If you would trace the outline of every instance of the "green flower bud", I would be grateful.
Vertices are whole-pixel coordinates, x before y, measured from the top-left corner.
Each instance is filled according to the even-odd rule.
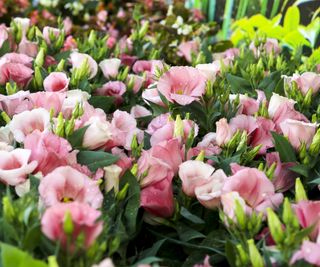
[[[134,164],[133,165],[130,171],[131,171],[131,173],[135,176],[137,176],[138,172],[138,164],[136,163]]]
[[[124,187],[118,192],[116,197],[118,201],[120,201],[124,200],[127,194],[129,187],[129,183],[126,183]]]
[[[264,171],[264,166],[263,162],[261,162],[258,167],[258,170],[263,171]]]
[[[246,148],[247,146],[247,138],[248,140],[247,136],[248,136],[246,131],[243,131],[240,138],[240,141],[236,149],[236,151],[241,151],[241,150]]]
[[[88,38],[88,43],[91,45],[89,46],[94,46],[96,39],[96,32],[93,30],[91,30]]]
[[[64,69],[65,64],[65,60],[63,59],[61,59],[57,66],[55,70],[57,72],[62,72]]]
[[[56,128],[55,130],[55,134],[61,137],[64,137],[65,135],[65,130],[64,132],[65,126],[64,128],[65,124],[62,112],[60,112],[57,119],[58,119],[57,122]]]
[[[11,120],[7,113],[4,111],[2,111],[1,114],[2,119],[8,124],[8,122],[9,124]]]
[[[306,107],[310,107],[310,106],[312,102],[313,90],[310,88],[305,96],[303,100],[303,106]]]
[[[130,67],[128,65],[122,72],[120,75],[120,81],[125,81],[128,75]]]
[[[34,78],[35,84],[38,89],[41,89],[43,86],[43,79],[41,71],[39,66],[36,66],[34,69]]]
[[[17,86],[15,82],[7,82],[6,85],[6,91],[7,95],[12,95],[16,93],[17,91]]]
[[[276,162],[273,162],[271,166],[267,169],[266,173],[267,177],[271,180],[273,180],[274,173],[277,166]]]
[[[184,129],[183,122],[180,115],[178,114],[176,117],[174,128],[174,137],[183,137],[184,135]]]
[[[264,264],[263,259],[258,250],[257,247],[256,247],[253,239],[251,239],[247,241],[249,250],[249,254],[251,263],[253,267],[264,267]]]
[[[250,259],[248,254],[244,249],[241,244],[237,244],[236,247],[237,250],[240,263],[239,265],[244,266],[245,266],[249,263]]]
[[[203,162],[205,157],[205,151],[203,150],[202,149],[198,155],[195,160]]]
[[[68,136],[72,135],[73,131],[74,133],[75,122],[75,118],[73,117],[72,116],[70,120],[66,122],[65,128],[65,132],[66,136]]]
[[[186,150],[189,150],[191,148],[194,141],[195,136],[194,127],[192,127],[191,130],[188,135],[186,142]]]
[[[35,34],[35,27],[33,24],[33,26],[29,28],[27,34],[27,38],[28,40],[32,40],[34,38]]]
[[[139,152],[139,146],[136,134],[134,134],[131,142],[131,151],[133,156],[135,157],[139,157],[141,152],[140,150]]]
[[[296,202],[298,202],[304,200],[308,200],[308,198],[305,191],[304,187],[300,179],[301,178],[297,178],[295,182],[295,198]]]
[[[149,27],[149,23],[148,21],[144,23],[140,29],[138,35],[140,39],[144,38],[144,37],[148,31]]]
[[[34,62],[35,64],[35,66],[42,67],[44,63],[45,55],[45,49],[42,47],[41,47],[36,57]]]
[[[284,233],[282,227],[282,225],[278,217],[271,208],[267,208],[267,212],[268,224],[271,234],[276,243],[279,244],[284,240]]]
[[[64,232],[68,235],[71,235],[72,234],[74,230],[74,226],[72,218],[70,211],[67,211],[64,216],[63,227]]]
[[[235,213],[237,220],[238,225],[239,225],[241,230],[245,230],[247,225],[247,217],[244,209],[238,200],[236,198],[235,203]]]
[[[320,128],[319,128],[316,133],[309,148],[309,153],[313,156],[317,156],[319,154],[320,150]]]
[[[57,264],[57,260],[55,256],[49,256],[48,259],[48,267],[59,267],[58,262]]]

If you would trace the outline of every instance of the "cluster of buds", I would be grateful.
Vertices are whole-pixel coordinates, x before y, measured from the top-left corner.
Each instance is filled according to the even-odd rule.
[[[74,131],[75,123],[76,119],[80,118],[83,115],[84,111],[82,106],[78,103],[77,104],[72,113],[72,115],[70,119],[64,119],[62,112],[60,112],[56,120],[56,122],[54,132],[57,135],[61,137],[67,137],[71,135]],[[51,120],[53,125],[53,117],[54,111],[53,108],[50,112]]]

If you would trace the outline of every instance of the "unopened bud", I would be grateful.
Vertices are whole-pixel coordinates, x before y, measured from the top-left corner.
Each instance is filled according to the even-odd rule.
[[[202,161],[203,163],[205,156],[205,151],[203,150],[202,149],[198,155],[195,160],[200,161]]]
[[[282,225],[278,217],[271,208],[267,208],[267,212],[268,224],[271,234],[273,238],[277,244],[282,242],[284,239],[284,234],[283,232]]]
[[[143,38],[146,34],[148,31],[149,27],[149,23],[147,20],[142,26],[140,29],[138,34],[139,38]]]
[[[274,173],[277,166],[277,163],[275,162],[273,162],[271,166],[267,169],[266,174],[267,177],[271,180],[273,180]]]
[[[297,178],[295,182],[295,198],[296,202],[298,202],[304,200],[308,200],[308,198],[305,191],[304,187],[300,179],[301,178]]]
[[[72,218],[70,211],[67,211],[64,216],[63,228],[64,232],[68,235],[71,235],[72,234],[74,230],[74,226]]]
[[[34,63],[35,61],[35,66],[42,67],[44,63],[45,57],[45,49],[42,47],[41,47],[36,57]]]
[[[174,137],[183,137],[184,135],[184,127],[183,122],[180,115],[178,114],[176,117],[175,123],[174,126]]]
[[[124,200],[127,194],[129,187],[129,183],[126,183],[124,187],[118,192],[117,196],[116,196],[118,201],[120,201]]]
[[[255,244],[253,239],[251,239],[247,241],[249,250],[249,254],[251,263],[253,267],[264,267],[264,264],[263,259],[258,250]]]
[[[319,128],[314,136],[311,144],[309,148],[309,153],[313,156],[317,156],[319,154],[320,150],[320,128]]]

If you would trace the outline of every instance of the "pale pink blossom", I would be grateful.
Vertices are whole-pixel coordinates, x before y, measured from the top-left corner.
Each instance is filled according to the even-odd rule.
[[[257,127],[253,132],[250,141],[250,145],[253,147],[260,145],[262,145],[262,146],[259,151],[259,154],[265,154],[268,148],[270,148],[274,147],[272,133],[271,135],[271,131],[275,131],[275,125],[272,120],[267,119],[263,117],[257,117],[256,121],[257,125]]]
[[[182,189],[185,194],[189,196],[194,197],[195,195],[195,188],[202,185],[206,184],[209,182],[214,171],[214,168],[210,165],[200,161],[194,160],[188,160],[179,165],[179,171],[178,173],[180,178],[182,182]]]
[[[234,133],[230,126],[225,118],[221,118],[220,120],[216,122],[216,141],[219,146],[221,146],[227,144],[231,139]]]
[[[10,129],[13,134],[14,137],[17,142],[23,142],[26,136],[33,132],[33,131],[38,130],[41,132],[45,132],[49,131],[50,127],[50,115],[48,111],[42,108],[38,108],[30,111],[25,111],[21,113],[14,115],[10,123],[9,124]]]
[[[67,91],[69,84],[69,80],[66,74],[62,72],[52,72],[45,78],[43,83],[44,89],[45,91],[50,92],[63,92]]]
[[[288,108],[290,108],[294,109],[294,104],[297,102],[293,100],[279,95],[275,93],[273,93],[271,98],[270,99],[268,107],[268,113],[271,118],[273,118],[275,115],[278,109],[285,104],[289,105],[288,106]]]
[[[105,78],[108,79],[112,78],[116,78],[119,72],[119,68],[121,64],[121,60],[117,58],[109,58],[111,59],[106,59],[100,62],[99,65],[99,66],[102,71]]]
[[[37,56],[38,52],[38,44],[35,42],[28,41],[27,39],[23,39],[19,44],[18,48],[18,52],[34,58]]]
[[[136,135],[138,139],[139,142],[141,142],[143,137],[143,132],[139,129],[137,127],[137,123],[134,117],[133,117],[128,113],[124,111],[116,110],[113,114],[113,118],[111,122],[113,136],[113,140],[116,146],[122,146],[126,148],[127,150],[131,150],[131,144],[133,136]]]
[[[74,227],[71,237],[69,249],[73,251],[75,247],[77,238],[80,234],[84,234],[84,244],[83,244],[86,248],[90,247],[103,230],[102,222],[96,220],[101,216],[101,212],[89,206],[88,204],[76,202],[69,203],[59,203],[55,205],[48,208],[45,212],[41,220],[41,229],[45,236],[54,241],[59,241],[64,248],[67,249],[67,236],[63,228],[63,224],[65,220],[67,212],[69,213]]]
[[[66,201],[74,201],[88,204],[92,207],[96,209],[101,207],[103,199],[103,196],[96,181],[93,180],[84,174],[69,166],[62,166],[55,169],[44,177],[41,180],[39,187],[39,192],[41,200],[46,207],[52,206],[58,203]]]
[[[149,104],[149,102],[159,105],[164,107],[165,105],[162,101],[157,90],[158,89],[147,89],[142,92],[142,97],[144,101],[148,104]]]
[[[136,94],[139,92],[143,85],[145,81],[146,80],[142,77],[138,75],[133,74],[129,74],[127,77],[127,84],[128,86],[131,81],[133,83],[133,87],[132,88],[133,92]]]
[[[175,102],[181,105],[187,105],[195,101],[199,100],[200,97],[204,95],[205,91],[205,87],[206,79],[198,69],[190,67],[172,67],[169,71],[162,75],[157,85],[158,90],[168,101],[173,103]]]
[[[169,118],[170,114],[168,113],[164,113],[166,114],[161,114],[153,119],[149,124],[147,129],[146,132],[151,135],[157,130],[161,128],[166,125],[169,121]]]
[[[226,180],[222,190],[224,193],[237,192],[241,198],[245,201],[246,205],[246,209],[250,210],[254,210],[258,212],[265,212],[267,207],[276,208],[282,203],[283,197],[282,193],[275,193],[275,189],[273,184],[267,177],[264,172],[258,170],[254,168],[243,167],[227,179]]]
[[[123,99],[122,95],[126,92],[126,86],[123,82],[119,81],[110,81],[102,85],[102,87],[95,90],[95,94],[100,95],[107,96],[111,96],[115,98],[115,101],[117,105],[120,105],[122,103]]]
[[[4,42],[8,40],[9,38],[8,31],[5,26],[0,26],[0,49],[3,46]]]
[[[30,110],[31,109],[31,105],[27,98],[30,94],[30,92],[28,91],[18,91],[18,92],[12,95],[4,95],[0,94],[0,108],[8,114],[10,116],[14,116],[12,115],[18,114],[26,110]]]
[[[38,130],[34,130],[31,134],[27,135],[24,141],[24,147],[30,150],[31,154],[30,159],[36,161],[38,165],[34,172],[42,172],[43,175],[46,175],[58,167],[68,165],[71,158],[72,157],[71,152],[72,148],[68,141],[50,132],[42,133]]]
[[[193,40],[193,41],[182,42],[178,47],[178,53],[177,51],[178,56],[183,57],[185,58],[188,63],[192,62],[192,55],[196,56],[198,52],[199,48],[199,42]]]
[[[182,153],[179,142],[176,138],[171,140],[162,142],[161,143],[151,147],[151,150],[143,151],[141,156],[138,161],[138,176],[143,179],[140,182],[141,186],[144,187],[157,182],[168,177],[172,176],[178,172],[178,168],[182,161]]]
[[[30,160],[31,150],[18,148],[11,151],[0,150],[0,159],[1,157],[0,166],[0,178],[1,182],[14,186],[25,182],[29,174],[33,172],[37,166],[37,162]]]
[[[314,123],[308,123],[296,120],[288,119],[287,119],[280,123],[280,127],[283,134],[285,136],[289,139],[289,141],[295,149],[299,149],[300,146],[303,142],[308,148],[311,143],[316,131],[317,127],[318,126]]]
[[[310,89],[311,89],[313,94],[315,94],[319,91],[320,87],[320,74],[319,74],[312,72],[306,72],[300,75],[298,74],[294,74],[290,80],[291,82],[294,81],[297,83],[298,89],[303,93],[301,94],[306,95],[309,90]]]
[[[290,265],[295,263],[296,261],[303,260],[311,264],[313,265],[311,266],[320,266],[320,256],[318,252],[319,252],[320,248],[320,243],[316,243],[306,240],[304,240],[299,250],[294,253],[291,259],[290,264]]]
[[[92,117],[83,125],[85,126],[89,125],[89,126],[86,131],[83,138],[83,147],[88,148],[91,150],[96,149],[106,144],[112,137],[112,132],[111,125],[109,122],[102,120],[98,117]]]
[[[152,114],[149,110],[144,107],[140,105],[136,105],[132,107],[130,111],[131,116],[133,116],[135,118],[140,118],[150,116],[152,116]]]
[[[54,115],[58,115],[58,113],[62,110],[62,106],[64,101],[66,97],[66,93],[54,92],[37,92],[31,94],[27,96],[33,108],[43,108],[47,110],[48,111],[52,110],[54,111]]]
[[[195,195],[200,203],[205,207],[209,209],[213,209],[218,207],[220,204],[220,199],[222,194],[222,190],[224,183],[227,178],[227,177],[223,170],[219,169],[218,168],[211,176],[208,182],[202,185],[195,187]]]

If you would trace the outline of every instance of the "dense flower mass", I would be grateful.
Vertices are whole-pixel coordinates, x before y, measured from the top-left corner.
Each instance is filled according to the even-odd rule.
[[[269,1],[237,1],[233,11],[229,1],[214,7],[216,1],[124,1],[0,0],[0,196],[1,200],[0,225],[0,265],[6,267],[48,266],[52,267],[179,266],[209,267],[214,266],[258,267],[267,266],[320,266],[320,176],[320,57],[319,38],[320,20],[316,11],[303,15],[302,1],[290,6],[288,1],[273,1],[271,10]],[[299,18],[304,16],[311,23],[302,26]]]

